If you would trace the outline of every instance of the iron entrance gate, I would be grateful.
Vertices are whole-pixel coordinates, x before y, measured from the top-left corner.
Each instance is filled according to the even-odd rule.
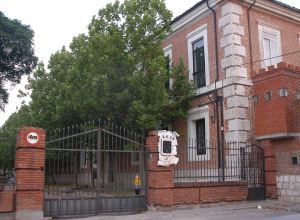
[[[79,216],[96,215],[100,213],[117,212],[135,212],[145,210],[147,206],[146,191],[145,154],[145,147],[143,144],[143,136],[137,134],[117,127],[90,129],[88,127],[84,129],[67,129],[59,131],[50,135],[50,139],[46,144],[45,186],[44,216],[60,217],[65,216]]]
[[[245,147],[246,148],[241,148],[241,156],[242,170],[241,174],[242,178],[243,179],[247,180],[248,184],[248,200],[264,200],[265,198],[265,176],[264,157],[264,153],[263,149],[259,146],[254,144],[252,144]]]

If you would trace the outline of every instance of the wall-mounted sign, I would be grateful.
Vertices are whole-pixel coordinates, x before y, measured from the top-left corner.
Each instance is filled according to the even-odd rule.
[[[169,166],[173,164],[177,164],[179,160],[176,156],[177,154],[177,147],[178,143],[177,142],[177,137],[179,136],[176,132],[161,130],[163,131],[158,131],[159,141],[158,146],[159,158],[158,162],[158,166]]]
[[[30,132],[27,136],[27,142],[31,144],[36,144],[38,142],[39,138],[38,134],[35,132]]]

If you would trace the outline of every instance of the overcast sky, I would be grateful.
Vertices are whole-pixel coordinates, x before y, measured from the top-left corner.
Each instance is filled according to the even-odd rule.
[[[40,61],[42,61],[47,64],[51,54],[60,49],[64,45],[68,46],[74,36],[87,32],[87,26],[90,22],[93,15],[97,14],[98,10],[114,0],[0,0],[0,11],[10,18],[13,18],[21,20],[23,24],[30,25],[35,32],[35,36],[34,40],[35,44],[35,51]],[[20,104],[22,100],[18,99],[17,96],[18,90],[23,88],[26,80],[25,77],[21,84],[9,90],[10,96],[8,105],[6,106],[5,113],[0,112],[0,126],[4,123],[11,113],[13,113]],[[177,16],[198,2],[200,0],[166,0],[167,7],[173,12],[173,16]],[[300,0],[283,0],[281,1],[300,9]]]

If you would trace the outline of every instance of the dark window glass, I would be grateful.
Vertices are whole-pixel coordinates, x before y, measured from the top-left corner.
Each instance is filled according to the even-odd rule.
[[[168,77],[165,83],[165,85],[166,89],[170,89],[170,79],[169,81],[170,77],[170,67],[171,69],[170,61],[171,63],[170,57],[168,54],[165,58],[165,60],[167,72]]]
[[[292,163],[293,165],[297,165],[298,163],[298,158],[294,156],[293,158],[292,156]]]
[[[206,85],[205,72],[205,65],[204,46],[204,42],[203,38],[202,38],[195,42],[194,42],[192,46],[193,50],[193,77],[197,87],[198,88],[202,87]]]
[[[197,155],[204,155],[206,154],[205,137],[205,119],[201,119],[196,121],[196,135],[197,151]]]
[[[170,154],[172,151],[172,145],[171,141],[163,141],[163,153],[168,154]]]

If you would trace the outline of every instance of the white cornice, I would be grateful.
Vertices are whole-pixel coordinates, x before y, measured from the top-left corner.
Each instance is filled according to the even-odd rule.
[[[211,10],[207,7],[207,4],[203,3],[198,7],[191,11],[191,12],[184,16],[180,19],[171,25],[171,31],[173,32],[179,29],[192,21],[196,19],[201,15],[205,14],[206,13]],[[213,7],[217,4],[218,4],[223,0],[216,0],[215,2],[211,3],[211,7]]]
[[[277,3],[273,3],[265,0],[258,0],[255,5],[255,7],[259,8],[272,13],[275,14],[288,18],[295,21],[300,22],[300,13],[298,13],[282,6],[278,5],[275,4]],[[253,4],[253,0],[243,0],[246,2],[251,4],[252,2]]]
[[[284,7],[265,0],[258,0],[255,5],[255,8],[262,9],[271,13],[279,15],[297,22],[300,22],[300,13],[295,12],[289,9]],[[189,23],[200,17],[206,13],[210,11],[210,10],[205,3],[204,3],[199,6],[183,17],[171,25],[171,32],[175,32]],[[224,0],[216,0],[215,2],[211,3],[212,8],[213,7],[217,5]],[[252,4],[254,0],[244,0],[244,3],[247,3]]]

